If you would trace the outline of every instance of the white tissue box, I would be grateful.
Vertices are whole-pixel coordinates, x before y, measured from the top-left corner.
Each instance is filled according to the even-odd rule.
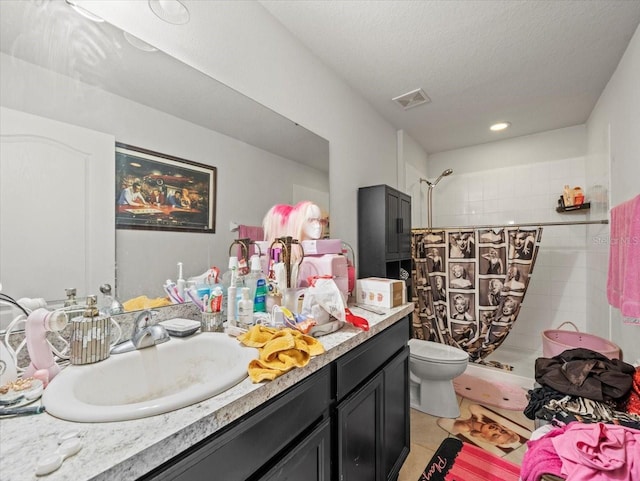
[[[406,289],[405,282],[401,280],[371,277],[371,278],[358,279],[356,282],[356,294],[357,302],[362,304],[380,307],[389,308],[400,306],[406,302]]]

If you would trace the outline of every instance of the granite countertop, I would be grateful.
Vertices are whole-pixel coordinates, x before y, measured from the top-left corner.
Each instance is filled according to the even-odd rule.
[[[364,332],[348,324],[338,331],[318,338],[326,350],[324,354],[314,357],[305,368],[295,369],[269,382],[255,384],[248,378],[225,392],[202,402],[168,413],[131,421],[100,423],[78,423],[65,421],[46,414],[0,419],[0,480],[16,481],[40,479],[49,481],[114,480],[134,480],[234,421],[393,324],[413,311],[413,303],[387,310],[384,315],[377,315],[356,307],[350,307],[353,313],[367,319],[371,330]],[[79,453],[65,460],[61,468],[47,476],[35,477],[35,470],[40,457],[56,452],[58,436],[70,431],[81,431],[82,448]]]

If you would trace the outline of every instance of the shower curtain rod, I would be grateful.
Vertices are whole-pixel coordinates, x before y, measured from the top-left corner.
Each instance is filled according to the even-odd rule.
[[[556,226],[586,225],[591,224],[607,224],[610,222],[606,219],[601,220],[582,221],[560,222],[552,222],[530,223],[516,223],[507,225],[503,224],[485,225],[475,225],[463,227],[458,226],[446,227],[435,227],[431,228],[432,231],[437,230],[466,229],[488,229],[510,227],[533,227]]]

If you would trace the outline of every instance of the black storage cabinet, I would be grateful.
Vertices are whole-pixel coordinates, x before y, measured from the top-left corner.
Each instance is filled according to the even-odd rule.
[[[358,188],[358,278],[381,277],[395,279],[401,279],[401,271],[411,274],[411,197],[387,185],[378,185]],[[409,293],[410,275],[406,280]]]

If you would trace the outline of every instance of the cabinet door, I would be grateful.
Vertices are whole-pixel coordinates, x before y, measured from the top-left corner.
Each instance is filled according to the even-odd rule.
[[[400,219],[398,216],[400,199],[397,192],[387,189],[385,200],[385,212],[386,220],[385,224],[386,234],[386,245],[385,250],[387,260],[398,258],[400,244],[399,243],[399,237]]]
[[[314,430],[311,434],[295,447],[273,468],[265,475],[259,478],[259,481],[331,481],[331,420],[327,419]]]
[[[398,201],[398,219],[399,217],[398,225],[398,251],[400,258],[411,258],[411,197],[400,193]]]
[[[382,414],[383,380],[382,374],[378,374],[354,394],[348,397],[338,408],[338,459],[339,481],[372,481],[381,480],[382,448],[383,439],[382,434]]]
[[[383,426],[383,479],[387,480],[396,479],[400,469],[409,453],[410,441],[409,394],[408,384],[409,369],[409,347],[396,356],[385,368],[383,372],[384,381]]]

